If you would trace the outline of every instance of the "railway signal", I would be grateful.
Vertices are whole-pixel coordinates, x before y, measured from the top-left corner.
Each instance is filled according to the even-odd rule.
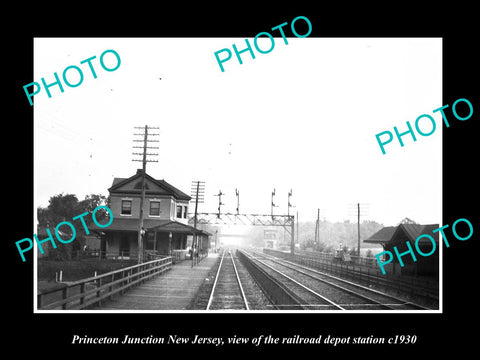
[[[290,189],[290,191],[288,193],[288,200],[287,211],[287,215],[290,215],[290,208],[292,207],[296,207],[292,205],[290,200],[292,195],[292,189]]]
[[[275,188],[274,188],[271,194],[271,216],[273,221],[274,214],[273,216],[273,211],[274,207],[278,207],[278,205],[275,205],[274,200],[275,192]]]
[[[226,195],[220,190],[219,189],[219,193],[214,196],[218,196],[219,200],[218,205],[218,213],[217,217],[220,218],[221,216],[221,205],[225,205],[225,204],[221,202],[221,196],[224,195]]]
[[[237,203],[236,212],[238,216],[239,213],[239,190],[237,189],[235,189],[235,193],[237,198]]]

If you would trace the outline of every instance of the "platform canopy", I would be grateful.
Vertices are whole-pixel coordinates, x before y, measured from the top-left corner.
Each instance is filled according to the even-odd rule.
[[[194,227],[180,223],[176,221],[170,220],[144,219],[144,227],[147,232],[162,232],[179,234],[193,234],[194,230]],[[114,218],[112,222],[108,227],[102,228],[94,224],[89,225],[89,230],[99,233],[103,233],[115,231],[131,231],[138,232],[139,219],[134,219]],[[197,229],[196,231],[197,235],[211,236],[211,234],[203,230]]]
[[[177,233],[187,234],[191,234],[195,231],[197,235],[211,236],[211,234],[203,230],[197,229],[191,226],[174,221],[166,221],[165,223],[160,225],[149,228],[147,228],[147,231],[156,232],[169,232],[179,234]]]

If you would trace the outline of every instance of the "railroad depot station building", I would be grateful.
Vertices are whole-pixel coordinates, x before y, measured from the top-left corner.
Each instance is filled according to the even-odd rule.
[[[439,237],[438,232],[432,233],[433,230],[440,228],[438,224],[421,225],[419,224],[403,223],[397,226],[385,227],[363,241],[366,243],[381,244],[385,251],[390,251],[393,255],[393,260],[384,267],[387,274],[397,274],[419,276],[425,276],[438,278],[439,274]],[[425,234],[430,236],[435,240],[436,248],[435,253],[425,257],[418,254],[415,249],[415,242],[418,237]],[[411,244],[417,261],[413,261],[411,254],[408,253],[401,257],[405,266],[401,267],[393,248],[395,246],[400,254],[409,250],[406,244],[407,240]],[[419,249],[424,253],[430,253],[433,248],[433,244],[428,238],[422,237],[418,242]]]
[[[157,180],[145,173],[145,196],[143,206],[144,221],[142,226],[146,232],[143,238],[143,249],[146,254],[166,255],[177,254],[184,258],[192,243],[194,228],[188,225],[188,208],[191,197],[163,180]],[[128,178],[114,178],[112,185],[108,190],[110,195],[110,208],[113,214],[113,222],[106,228],[101,228],[93,225],[89,228],[100,240],[98,245],[103,258],[138,257],[138,238],[140,214],[142,173],[143,169],[139,169],[136,174]],[[200,252],[208,251],[210,233],[197,229],[196,233]]]

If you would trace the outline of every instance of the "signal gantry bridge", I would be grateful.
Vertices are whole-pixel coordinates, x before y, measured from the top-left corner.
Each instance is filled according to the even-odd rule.
[[[294,254],[294,250],[295,246],[294,242],[295,236],[295,217],[292,215],[281,215],[249,214],[227,213],[197,213],[196,218],[196,224],[209,225],[239,225],[262,226],[279,226],[284,227],[291,237],[291,241],[290,248],[291,254]],[[189,223],[195,223],[195,215],[189,215]]]

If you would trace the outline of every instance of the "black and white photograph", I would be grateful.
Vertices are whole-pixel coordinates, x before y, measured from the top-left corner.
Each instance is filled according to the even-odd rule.
[[[6,152],[4,170],[18,171],[15,190],[7,190],[12,220],[7,230],[8,282],[14,282],[8,310],[19,317],[8,339],[12,346],[27,336],[41,353],[87,356],[188,356],[212,357],[229,353],[296,356],[307,351],[319,357],[403,354],[440,354],[450,347],[472,347],[475,334],[464,328],[474,313],[477,240],[475,141],[478,105],[470,15],[463,14],[457,27],[437,19],[428,26],[423,11],[402,9],[387,16],[374,15],[365,6],[354,15],[349,7],[340,13],[317,9],[253,12],[249,16],[220,13],[150,13],[146,9],[143,22],[136,16],[135,27],[124,15],[100,17],[86,28],[73,26],[77,13],[64,12],[65,28],[55,27],[53,21],[30,26],[19,36],[12,68],[7,107],[16,108],[19,116],[8,120],[15,129],[4,134],[24,134],[20,145]]]
[[[441,310],[438,232],[432,233],[442,225],[441,133],[441,114],[431,112],[442,106],[442,41],[437,38],[271,38],[265,36],[252,43],[242,38],[161,39],[132,38],[96,39],[35,39],[35,78],[43,76],[51,97],[41,91],[34,98],[37,235],[40,241],[52,234],[53,241],[42,242],[36,249],[37,310],[152,311],[424,311]],[[232,58],[220,68],[212,52],[233,45],[243,64]],[[420,249],[394,258],[394,246],[404,253],[406,240]],[[63,75],[58,84],[52,84],[51,74],[60,66]],[[396,138],[390,142],[375,135],[387,130]],[[404,174],[420,174],[424,172],[430,175],[405,178]],[[269,54],[258,53],[257,49],[274,48]],[[62,81],[78,87],[60,89]],[[416,118],[430,112],[431,118]],[[107,206],[94,213],[96,206]]]

